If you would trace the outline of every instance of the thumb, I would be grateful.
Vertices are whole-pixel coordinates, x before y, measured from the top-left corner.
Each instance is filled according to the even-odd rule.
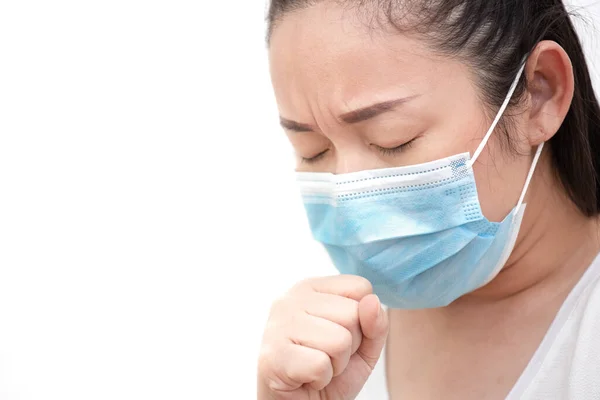
[[[380,356],[387,338],[388,330],[388,320],[387,315],[382,308],[379,298],[375,295],[370,294],[364,297],[359,303],[358,308],[359,320],[363,336],[361,344],[356,352],[351,357],[348,365],[343,374],[334,378],[326,389],[327,398],[334,399],[352,399],[356,397],[364,385],[371,374]]]
[[[376,295],[372,294],[364,297],[360,302],[358,308],[359,320],[363,336],[361,344],[356,353],[360,357],[361,357],[368,366],[373,369],[379,359],[387,338],[389,328],[389,324],[387,314],[383,309],[380,300]]]

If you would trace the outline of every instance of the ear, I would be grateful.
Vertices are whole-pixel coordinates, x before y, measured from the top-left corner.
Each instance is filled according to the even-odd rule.
[[[542,41],[534,49],[528,59],[526,67],[526,72],[531,108],[529,113],[528,134],[529,144],[533,147],[547,141],[554,136],[562,124],[570,108],[574,91],[574,78],[572,65],[569,57],[563,48],[557,43],[553,41]]]

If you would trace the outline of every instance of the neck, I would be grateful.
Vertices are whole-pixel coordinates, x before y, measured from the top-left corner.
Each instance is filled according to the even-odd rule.
[[[585,217],[575,206],[566,195],[551,171],[548,160],[539,164],[539,171],[532,182],[527,200],[528,204],[518,240],[511,256],[500,274],[486,286],[460,299],[452,305],[457,307],[502,301],[513,298],[519,298],[533,294],[537,297],[541,293],[565,297],[570,291],[600,251],[600,225],[598,217]]]

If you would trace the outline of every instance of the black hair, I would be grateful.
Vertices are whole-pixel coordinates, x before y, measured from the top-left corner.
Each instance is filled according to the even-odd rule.
[[[571,106],[562,125],[549,142],[554,170],[570,198],[583,214],[590,217],[600,214],[600,108],[593,87],[583,48],[567,10],[562,0],[271,0],[267,17],[268,24],[267,41],[276,25],[288,13],[308,7],[322,1],[334,1],[339,4],[360,11],[357,15],[367,16],[364,21],[370,25],[375,21],[381,28],[391,27],[399,31],[416,33],[427,40],[434,49],[450,56],[458,57],[472,67],[485,102],[493,109],[498,110],[506,95],[526,56],[543,40],[552,40],[561,45],[569,56],[573,65],[575,89]],[[520,100],[525,92],[527,78],[523,76],[514,94],[512,105]]]

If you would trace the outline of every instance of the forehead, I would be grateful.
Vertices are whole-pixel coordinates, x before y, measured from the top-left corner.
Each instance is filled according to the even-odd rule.
[[[314,6],[285,15],[275,28],[271,38],[269,55],[272,80],[277,100],[283,114],[301,109],[308,96],[316,97],[320,101],[335,104],[341,113],[359,107],[365,96],[371,101],[378,100],[377,96],[385,97],[389,94],[404,90],[408,92],[417,85],[422,91],[439,84],[441,78],[458,72],[456,65],[448,60],[443,60],[427,47],[423,41],[389,30],[370,28],[351,10],[342,8],[329,2],[323,2]]]

